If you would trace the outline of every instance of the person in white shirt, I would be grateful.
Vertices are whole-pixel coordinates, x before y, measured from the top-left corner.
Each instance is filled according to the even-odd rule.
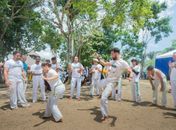
[[[37,97],[38,87],[40,85],[42,100],[45,101],[46,101],[45,91],[45,87],[43,77],[42,79],[43,72],[40,61],[40,57],[36,57],[36,60],[35,65],[34,63],[31,67],[31,70],[30,70],[32,74],[33,90],[33,98],[32,96],[33,100],[33,104],[34,103],[37,101]]]
[[[106,82],[104,82],[105,84],[105,88],[102,94],[101,98],[100,107],[102,115],[102,119],[101,120],[103,121],[107,119],[108,117],[108,98],[110,95],[114,86],[115,88],[117,85],[117,83],[123,72],[126,71],[130,72],[131,75],[131,69],[126,61],[122,60],[120,57],[120,50],[118,48],[114,48],[111,50],[111,54],[112,60],[109,62],[105,62],[98,57],[97,57],[99,60],[100,64],[102,64],[104,66],[110,66],[110,68],[107,75]]]
[[[58,73],[59,71],[59,65],[58,65],[56,57],[52,57],[51,60],[51,64],[52,62],[51,67],[53,69]]]
[[[74,61],[69,68],[71,70],[68,70],[72,73],[71,78],[71,88],[70,99],[72,99],[74,95],[74,90],[76,86],[77,89],[77,93],[76,97],[79,101],[80,99],[81,84],[81,76],[84,69],[83,66],[79,61],[77,56],[75,56],[74,59]]]
[[[174,52],[173,55],[173,62],[169,62],[170,72],[170,78],[171,88],[171,92],[173,97],[174,103],[174,108],[176,108],[176,52]]]
[[[96,94],[98,97],[100,93],[99,92],[98,84],[101,78],[101,75],[102,67],[99,63],[98,65],[98,59],[93,59],[93,64],[90,70],[90,72],[92,75],[92,80],[91,84],[90,88],[91,86],[90,95],[93,96],[94,96],[94,89],[96,89]]]
[[[140,80],[140,72],[141,68],[139,64],[137,59],[133,59],[131,60],[132,64],[132,78],[131,85],[132,99],[133,101],[138,103],[141,102],[140,86],[139,82]]]
[[[47,81],[49,84],[51,88],[51,90],[47,103],[46,109],[44,115],[43,119],[44,118],[52,117],[51,116],[51,115],[53,116],[56,122],[62,122],[63,115],[61,113],[58,107],[57,106],[58,99],[62,97],[65,91],[65,86],[58,77],[58,73],[54,70],[52,69],[50,64],[46,63],[43,63],[42,66],[43,70],[46,75],[47,76],[42,78]]]
[[[13,59],[11,59],[5,62],[4,69],[4,73],[5,83],[7,87],[8,85],[10,92],[10,107],[11,109],[15,109],[18,108],[17,102],[18,103],[23,107],[28,107],[29,105],[26,99],[25,94],[25,90],[24,92],[26,77],[24,73],[23,67],[23,63],[19,60],[21,60],[21,53],[17,51],[16,50],[13,54]]]
[[[55,70],[59,75],[58,77],[59,77],[62,82],[62,70],[63,72],[62,68],[57,61],[57,58],[56,57],[52,57],[51,59],[52,65],[51,63],[51,68]]]
[[[167,81],[166,77],[164,73],[158,69],[157,69],[152,66],[148,66],[147,69],[147,74],[152,87],[153,93],[153,104],[156,105],[157,105],[158,93],[158,86],[161,84],[160,92],[161,90],[162,92],[161,105],[164,107],[166,107],[167,103],[167,93],[166,89],[167,89],[166,87]]]

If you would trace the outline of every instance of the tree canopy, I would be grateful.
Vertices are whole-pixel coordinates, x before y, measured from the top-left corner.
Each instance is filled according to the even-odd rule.
[[[169,25],[170,17],[160,17],[159,14],[167,9],[166,3],[160,3],[150,0],[137,0],[133,1],[129,0],[59,0],[37,0],[39,1],[31,0],[0,0],[0,50],[1,60],[10,53],[15,50],[20,50],[24,53],[27,53],[33,50],[40,50],[45,48],[47,43],[51,47],[53,54],[58,55],[67,63],[70,62],[74,55],[78,55],[81,61],[84,65],[89,66],[91,63],[93,53],[96,52],[100,54],[107,60],[110,58],[109,51],[114,45],[120,47],[123,58],[127,60],[134,56],[141,59],[143,67],[146,56],[146,51],[149,42],[154,41],[156,43],[169,35],[173,31]]]

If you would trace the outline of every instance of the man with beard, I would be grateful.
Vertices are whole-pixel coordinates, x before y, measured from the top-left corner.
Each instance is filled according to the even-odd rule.
[[[4,74],[5,82],[6,86],[8,86],[10,90],[10,108],[13,109],[17,109],[18,107],[17,103],[18,103],[23,107],[28,107],[29,105],[25,97],[24,88],[24,81],[26,81],[26,77],[24,73],[23,67],[23,63],[19,60],[21,60],[21,53],[17,51],[16,50],[13,54],[13,58],[5,62],[4,69]]]
[[[102,115],[102,119],[101,120],[103,121],[107,119],[108,117],[108,98],[112,92],[113,88],[117,86],[117,81],[118,83],[119,79],[124,71],[128,71],[131,74],[132,71],[127,62],[120,58],[120,50],[118,48],[114,48],[111,50],[111,54],[112,60],[109,62],[105,62],[98,57],[100,64],[104,65],[105,66],[109,66],[109,70],[107,76],[106,81],[104,85],[105,85],[105,88],[102,94],[101,99],[100,106]]]

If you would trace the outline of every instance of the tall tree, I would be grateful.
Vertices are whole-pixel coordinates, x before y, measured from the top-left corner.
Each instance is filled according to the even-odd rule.
[[[141,41],[143,45],[143,54],[142,61],[141,63],[142,67],[141,71],[143,71],[145,63],[146,55],[147,57],[147,51],[148,45],[153,39],[155,42],[155,43],[159,42],[163,37],[167,37],[172,31],[172,30],[169,23],[170,22],[170,18],[168,16],[164,17],[161,18],[159,15],[161,12],[166,10],[167,8],[166,3],[161,3],[161,4],[157,2],[152,2],[151,9],[153,16],[152,18],[146,19],[145,18],[145,23],[143,28],[142,29],[140,34],[142,38],[141,37]]]
[[[37,23],[40,23],[39,19],[38,21],[39,15],[39,14],[34,11],[34,8],[39,5],[41,1],[40,0],[36,2],[35,0],[1,0],[0,3],[0,50],[1,60],[3,60],[5,56],[7,56],[10,52],[14,50],[21,49],[25,51],[24,43],[22,41],[26,40],[26,39],[25,35],[29,33],[28,29],[33,29],[29,27],[31,27]],[[41,26],[39,26],[39,28],[37,27],[38,32],[39,30]]]
[[[142,52],[142,45],[138,40],[138,33],[143,26],[144,28],[144,23],[145,19],[147,19],[152,18],[152,14],[150,1],[148,0],[142,0],[130,1],[126,0],[114,1],[110,1],[102,0],[101,3],[103,8],[101,8],[102,12],[104,12],[104,16],[101,22],[103,33],[99,38],[97,38],[97,39],[99,43],[101,39],[102,46],[103,44],[102,48],[97,49],[102,51],[98,51],[99,53],[104,55],[104,57],[109,58],[107,55],[105,57],[104,53],[108,53],[110,48],[112,47],[114,43],[119,44],[117,43],[121,44],[122,48],[121,49],[123,53],[123,58],[127,59],[131,56],[135,56],[137,55],[140,59]]]
[[[66,42],[67,52],[67,61],[70,61],[74,53],[73,49],[74,44],[74,40],[73,36],[76,29],[83,25],[88,23],[88,21],[94,18],[96,18],[96,10],[97,6],[96,1],[92,0],[91,1],[89,0],[59,0],[61,1],[55,0],[45,0],[42,7],[40,11],[45,19],[49,21],[55,28],[55,29],[59,30],[60,33]]]
[[[53,26],[58,30],[65,40],[67,51],[67,60],[71,59],[70,57],[80,51],[72,51],[75,49],[79,49],[83,44],[90,43],[85,39],[89,39],[90,35],[87,35],[87,29],[89,30],[91,26],[84,26],[87,25],[97,24],[99,30],[103,31],[103,36],[106,38],[101,38],[102,42],[106,43],[108,48],[115,42],[117,41],[116,34],[117,32],[113,31],[123,28],[130,29],[137,32],[144,26],[144,19],[152,17],[152,13],[150,9],[150,0],[138,0],[134,1],[124,0],[116,1],[98,0],[100,1],[94,0],[59,0],[61,1],[54,0],[48,1],[50,0],[45,0],[40,10],[39,10],[44,18],[52,23]],[[103,52],[108,52],[104,48],[96,50]]]

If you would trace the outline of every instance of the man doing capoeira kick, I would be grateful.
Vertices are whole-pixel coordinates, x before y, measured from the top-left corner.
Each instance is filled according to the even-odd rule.
[[[105,83],[105,88],[102,94],[101,99],[100,106],[102,115],[102,119],[101,120],[103,121],[107,119],[108,117],[108,98],[110,95],[114,86],[115,88],[117,85],[117,83],[123,72],[126,71],[130,72],[130,75],[132,71],[127,62],[120,58],[120,50],[118,48],[114,48],[111,50],[111,54],[112,60],[109,62],[105,62],[98,57],[100,63],[105,66],[111,66],[111,68],[108,73],[106,80],[104,83]]]

